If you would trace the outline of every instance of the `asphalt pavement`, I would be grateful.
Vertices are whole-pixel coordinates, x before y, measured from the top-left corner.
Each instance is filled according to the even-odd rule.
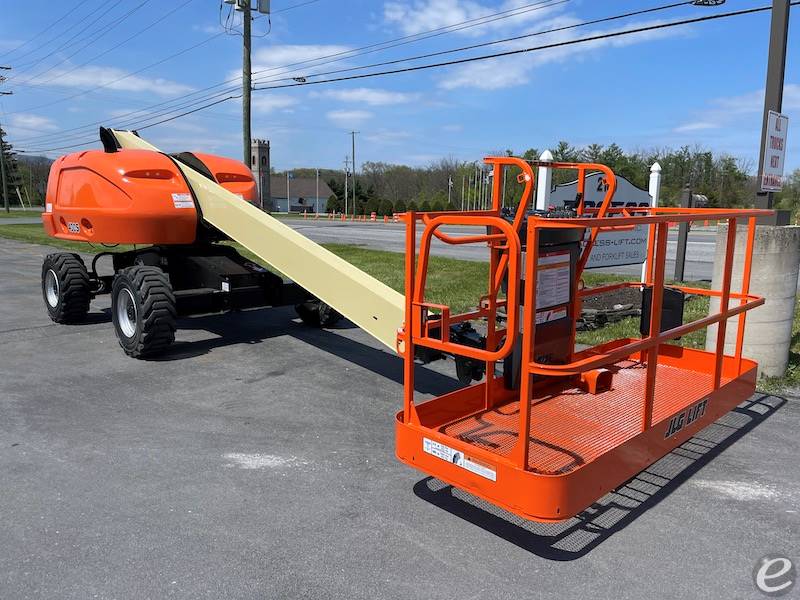
[[[576,518],[558,525],[525,522],[433,481],[394,459],[393,416],[402,403],[401,361],[348,323],[327,332],[304,327],[290,308],[181,319],[174,349],[160,360],[138,361],[125,357],[114,338],[106,297],[95,301],[87,325],[67,326],[51,324],[41,300],[40,267],[48,248],[0,239],[0,511],[0,599],[169,598],[460,599],[519,598],[759,598],[750,576],[757,559],[771,552],[796,557],[800,535],[800,466],[796,458],[800,411],[796,397],[756,396]],[[440,394],[454,386],[452,362],[417,368],[419,395]]]

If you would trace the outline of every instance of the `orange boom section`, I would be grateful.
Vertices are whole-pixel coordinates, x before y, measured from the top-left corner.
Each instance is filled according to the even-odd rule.
[[[247,202],[256,203],[258,198],[256,182],[249,168],[243,163],[234,159],[209,154],[193,152],[192,154],[204,164],[211,173],[216,181],[225,189],[241,197]]]
[[[49,235],[61,239],[112,244],[190,244],[195,241],[198,222],[198,215],[191,192],[180,170],[170,158],[160,153],[146,150],[122,150],[111,153],[100,151],[85,151],[64,156],[55,161],[51,168],[46,197],[46,209],[42,216],[44,227]]]

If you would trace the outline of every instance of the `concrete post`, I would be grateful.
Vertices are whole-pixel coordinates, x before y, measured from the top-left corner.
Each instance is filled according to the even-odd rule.
[[[661,173],[662,169],[659,163],[657,161],[651,166],[649,182],[650,207],[657,207],[659,204],[661,181]],[[641,281],[643,284],[646,280],[647,261],[645,260],[642,265],[641,276]]]
[[[758,225],[755,233],[750,293],[765,297],[765,304],[747,313],[743,351],[743,355],[759,362],[759,374],[768,377],[782,376],[787,369],[800,263],[800,226],[766,226]],[[747,238],[747,228],[741,225],[737,230],[731,290],[738,292],[741,288],[743,261]],[[721,289],[727,232],[727,224],[720,224],[718,228],[712,284],[712,289]],[[734,354],[739,317],[729,319],[726,331],[725,354]],[[717,325],[709,326],[706,341],[706,349],[713,352],[716,344]],[[719,298],[711,298],[709,315],[718,311]],[[731,300],[731,307],[739,301]]]
[[[536,210],[546,210],[549,203],[550,194],[552,185],[552,168],[539,166],[537,174],[536,189],[536,202],[535,206]],[[540,161],[553,162],[553,156],[549,150],[545,150],[540,156]]]

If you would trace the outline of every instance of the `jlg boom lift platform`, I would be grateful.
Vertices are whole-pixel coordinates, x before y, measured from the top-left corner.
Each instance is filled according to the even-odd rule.
[[[746,312],[764,301],[748,292],[756,217],[770,211],[628,207],[614,201],[616,182],[613,172],[602,164],[546,163],[550,168],[578,170],[578,193],[574,202],[547,212],[530,210],[536,163],[508,157],[486,159],[494,168],[493,208],[487,211],[406,214],[405,298],[252,205],[252,180],[244,165],[207,155],[165,155],[132,132],[101,130],[105,151],[82,152],[58,159],[51,170],[44,224],[54,237],[103,243],[147,244],[142,248],[113,255],[114,276],[99,276],[93,263],[91,274],[76,254],[49,255],[43,267],[42,296],[54,321],[77,321],[85,315],[91,298],[100,293],[112,293],[112,316],[121,346],[134,357],[162,350],[174,339],[175,315],[294,303],[305,321],[324,326],[339,312],[404,358],[404,408],[396,416],[396,450],[399,460],[530,520],[557,521],[572,517],[670,451],[754,393],[757,364],[741,356]],[[664,271],[669,225],[700,220],[727,221],[729,226],[721,290],[665,285]],[[425,296],[432,240],[450,244],[479,244],[487,247],[489,268],[487,292],[472,311],[461,315]],[[641,337],[577,349],[574,336],[583,298],[624,288],[641,286],[643,298]],[[581,278],[599,234],[639,226],[649,226],[646,281],[585,288]],[[463,388],[425,402],[415,402],[414,379],[417,363],[444,356],[454,356]],[[718,297],[720,310],[694,322],[682,323],[684,294]],[[523,196],[513,215],[502,210],[500,183],[508,167],[517,168]],[[685,348],[668,342],[718,323],[714,353]],[[583,202],[583,185],[587,172],[601,172],[608,190],[600,207]],[[749,227],[741,284],[735,292],[732,275],[737,224]],[[228,237],[238,242],[296,283],[287,283],[218,242]],[[727,319],[739,319],[734,355],[724,355]],[[464,236],[463,225],[476,231]]]

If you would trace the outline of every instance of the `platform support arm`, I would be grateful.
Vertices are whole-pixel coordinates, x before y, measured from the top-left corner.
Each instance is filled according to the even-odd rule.
[[[657,225],[657,232],[655,266],[655,277],[652,290],[649,337],[654,338],[659,336],[661,332],[661,322],[665,264],[668,230],[668,224],[662,222]],[[642,422],[642,431],[649,429],[652,424],[653,409],[659,348],[658,343],[647,350],[647,367],[644,408]]]
[[[530,365],[534,359],[533,352],[535,337],[536,271],[535,266],[538,261],[538,243],[539,229],[529,222],[528,237],[528,250],[526,254],[525,271],[525,279],[526,283],[524,296],[522,352],[521,360],[520,395],[519,405],[520,409],[520,425],[518,438],[514,452],[514,458],[523,470],[528,469],[532,387],[532,375],[530,371]]]
[[[722,291],[719,308],[720,312],[727,313],[729,309],[730,293],[736,236],[737,224],[736,218],[730,218],[728,221],[728,228],[726,242],[726,249]],[[717,334],[715,364],[713,378],[713,390],[720,388],[727,323],[727,318],[720,321],[718,325]]]

